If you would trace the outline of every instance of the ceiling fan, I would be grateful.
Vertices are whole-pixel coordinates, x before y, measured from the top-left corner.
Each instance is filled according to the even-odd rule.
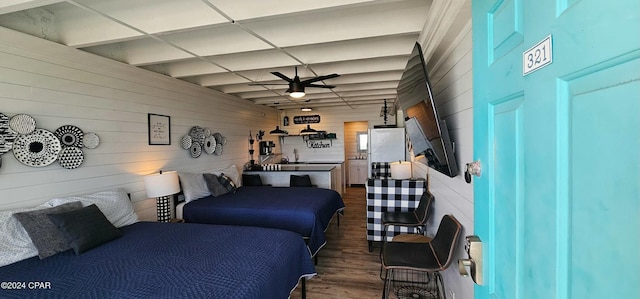
[[[332,74],[321,76],[316,77],[302,81],[300,79],[297,73],[297,67],[295,67],[295,77],[292,79],[283,74],[279,72],[270,72],[274,75],[288,82],[280,84],[276,83],[253,83],[249,85],[288,85],[289,87],[285,92],[289,93],[291,97],[296,98],[302,98],[305,94],[305,87],[326,88],[330,89],[335,87],[334,85],[314,84],[316,82],[337,77],[341,75],[337,74]]]

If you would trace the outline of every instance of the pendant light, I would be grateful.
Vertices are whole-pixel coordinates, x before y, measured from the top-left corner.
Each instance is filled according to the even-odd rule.
[[[307,125],[307,127],[305,129],[301,130],[300,135],[310,135],[315,134],[318,132],[314,129],[310,128],[310,125]]]
[[[276,126],[276,128],[268,133],[271,135],[283,136],[288,135],[288,132],[285,131],[280,129],[279,126]]]

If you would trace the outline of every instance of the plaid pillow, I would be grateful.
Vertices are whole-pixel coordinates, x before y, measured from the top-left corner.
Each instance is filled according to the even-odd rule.
[[[221,173],[219,177],[219,180],[222,185],[230,192],[236,193],[235,192],[237,188],[237,186],[236,185],[231,178],[223,173]]]

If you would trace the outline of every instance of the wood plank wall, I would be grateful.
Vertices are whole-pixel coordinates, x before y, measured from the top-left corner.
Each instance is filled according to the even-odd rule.
[[[240,168],[248,159],[248,131],[271,130],[276,124],[276,110],[224,95],[214,91],[89,54],[8,30],[0,27],[0,112],[10,116],[21,113],[29,114],[36,119],[37,127],[53,131],[63,125],[75,125],[87,132],[96,132],[100,138],[100,145],[95,149],[84,149],[85,161],[79,168],[72,170],[62,168],[57,163],[44,167],[37,168],[26,166],[17,161],[11,152],[2,156],[3,163],[0,169],[0,209],[37,205],[53,197],[87,193],[120,186],[130,192],[139,216],[143,219],[155,220],[155,201],[146,198],[143,176],[160,170],[198,171],[223,167],[234,164]],[[197,159],[191,158],[189,152],[181,148],[181,139],[193,125],[206,127],[227,137],[228,142],[220,156],[204,155]],[[148,146],[147,113],[167,115],[171,116],[171,146]]]
[[[300,161],[315,161],[319,160],[332,161],[346,161],[345,154],[345,143],[347,140],[345,137],[345,122],[350,122],[359,121],[368,122],[369,126],[382,124],[383,120],[379,115],[382,104],[378,105],[356,105],[353,109],[349,108],[340,108],[324,107],[316,108],[311,112],[302,112],[298,109],[296,110],[290,109],[285,111],[291,121],[291,125],[283,128],[291,134],[297,134],[307,125],[293,125],[293,116],[304,115],[320,115],[322,121],[317,124],[311,124],[311,128],[318,130],[323,130],[332,133],[336,133],[337,138],[331,141],[332,144],[330,148],[310,148],[303,142],[302,137],[285,137],[281,149],[283,154],[289,157],[293,162],[293,152],[295,148],[298,152]],[[313,107],[313,101],[308,105]],[[355,142],[354,138],[351,142]]]
[[[441,218],[445,214],[452,214],[459,220],[464,227],[461,241],[456,252],[457,256],[454,263],[460,258],[467,258],[464,249],[464,236],[474,234],[474,218],[473,185],[465,183],[463,166],[473,160],[473,104],[472,81],[472,51],[471,22],[469,17],[469,23],[457,34],[451,33],[451,44],[440,44],[439,56],[433,56],[428,64],[430,80],[434,93],[436,104],[441,117],[446,121],[451,138],[455,143],[455,153],[461,174],[452,178],[431,169],[420,163],[414,163],[414,177],[429,177],[429,188],[435,197],[434,206],[434,213],[429,224],[429,234],[434,235]],[[451,291],[455,293],[456,298],[473,298],[473,282],[468,278],[462,277],[458,274],[457,265],[453,264],[443,275],[447,286],[447,297],[451,298]]]

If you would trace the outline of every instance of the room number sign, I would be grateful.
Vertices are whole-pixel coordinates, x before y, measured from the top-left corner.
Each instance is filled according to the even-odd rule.
[[[529,49],[523,53],[523,76],[527,76],[526,75],[552,63],[552,39],[551,34],[534,46]]]

